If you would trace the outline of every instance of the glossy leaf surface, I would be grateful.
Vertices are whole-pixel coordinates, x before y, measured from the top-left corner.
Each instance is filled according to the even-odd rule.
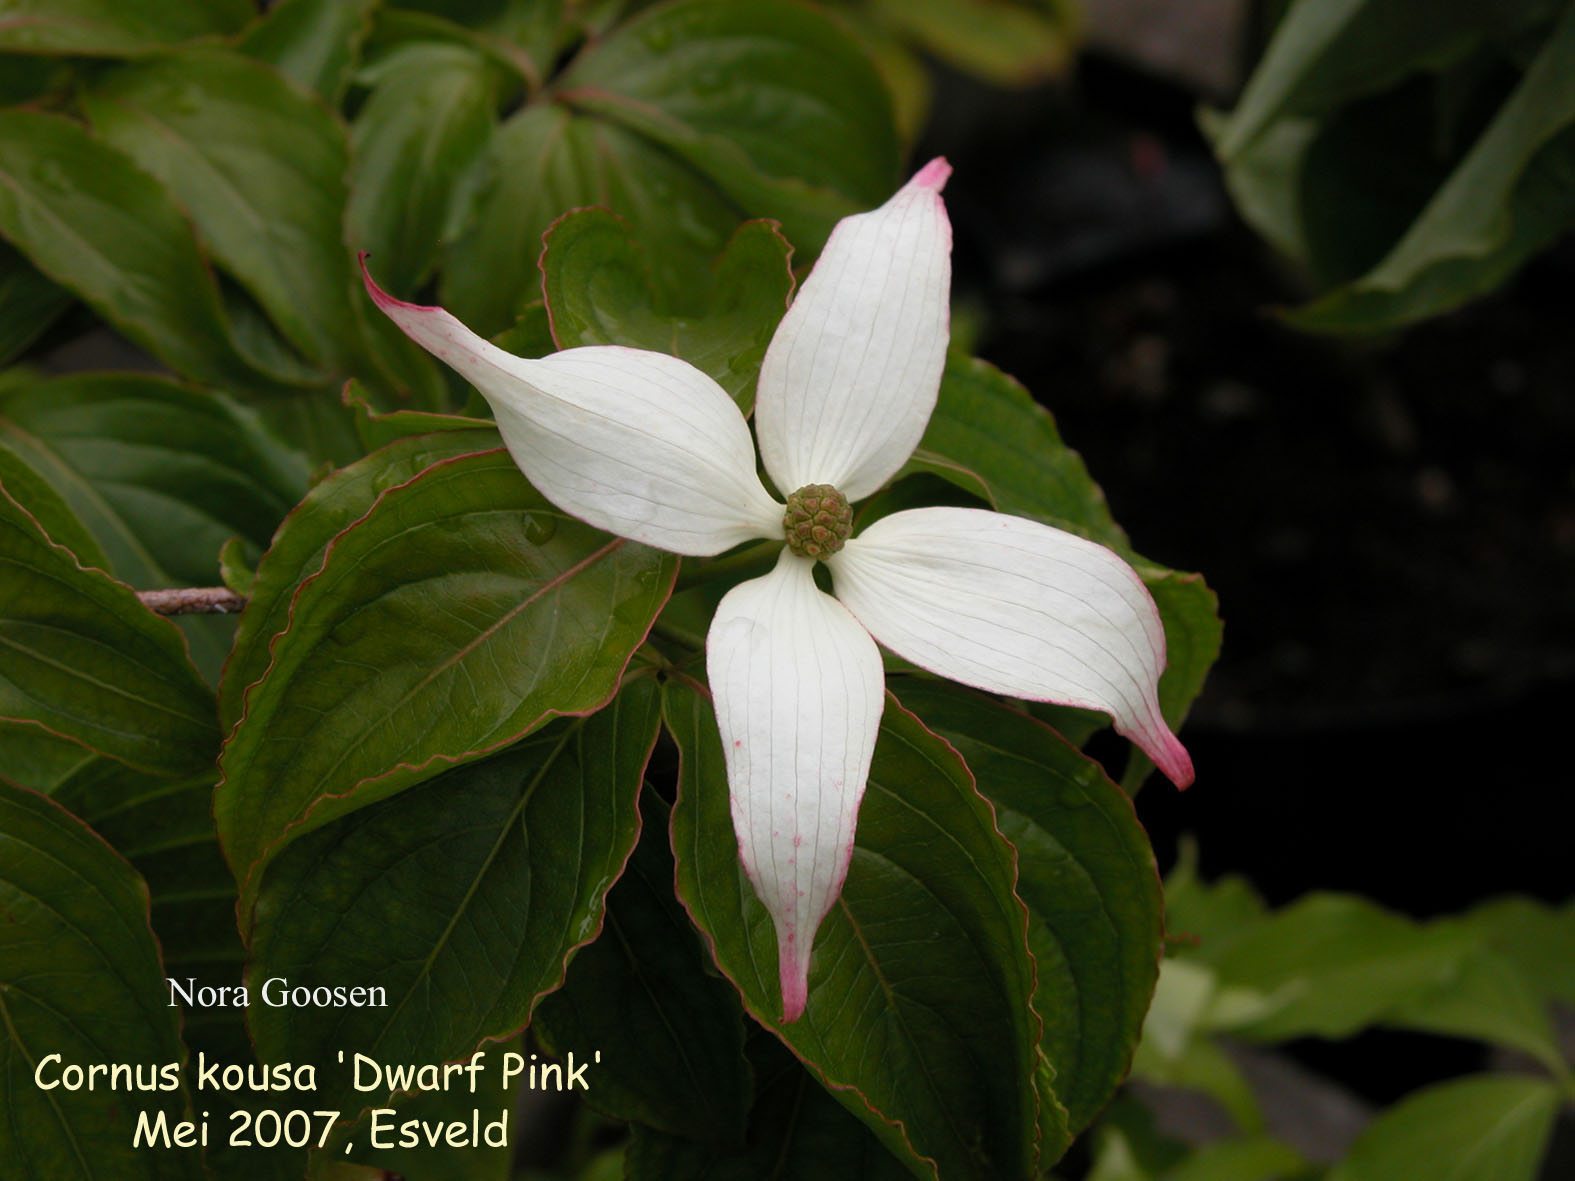
[[[1024,906],[1014,892],[1013,857],[957,754],[888,698],[846,885],[815,937],[807,1010],[797,1022],[781,1026],[774,926],[741,870],[729,811],[722,751],[709,700],[696,689],[673,682],[663,710],[681,751],[680,795],[672,817],[679,895],[710,942],[718,964],[739,989],[747,1009],[782,1039],[887,1146],[922,1175],[991,1178],[1022,1177],[1034,1172],[1039,1113],[1033,1084],[1039,1029],[1029,1004],[1032,982]]]
[[[360,356],[359,339],[350,304],[354,274],[342,231],[348,151],[343,125],[320,103],[299,91],[275,70],[233,52],[204,49],[169,54],[113,72],[83,94],[82,102],[96,132],[160,181],[189,214],[215,259],[242,282],[291,344],[309,361],[330,371],[352,370]]]
[[[948,356],[936,407],[908,470],[930,471],[985,499],[1002,512],[1031,517],[1121,550],[1127,539],[1111,517],[1103,492],[1091,477],[1080,455],[1062,441],[1053,418],[1016,380],[986,362],[956,354]]]
[[[288,628],[272,645],[272,665],[246,699],[245,714],[225,747],[215,813],[230,867],[254,891],[260,865],[287,840],[429,777],[442,767],[474,758],[519,739],[554,715],[596,710],[609,696],[670,590],[676,564],[669,556],[594,531],[547,503],[525,481],[506,454],[500,451],[443,460],[380,496],[370,511],[329,545],[321,571],[301,585],[290,608]]]
[[[131,1064],[146,1078],[163,1065],[181,1066],[185,1056],[148,915],[148,890],[134,870],[103,841],[63,809],[40,796],[0,781],[0,908],[7,918],[0,926],[0,1106],[8,1115],[0,1124],[0,1157],[16,1176],[74,1181],[113,1176],[131,1181],[197,1178],[202,1173],[196,1153],[132,1147],[137,1110],[183,1119],[187,1098],[183,1088],[125,1095],[102,1086],[94,1090],[36,1087],[35,1072],[48,1055],[60,1056],[43,1067],[45,1080],[58,1082],[65,1064]]]
[[[998,826],[1017,851],[1020,893],[1029,906],[1038,982],[1034,1005],[1044,1022],[1042,1047],[1055,1072],[1055,1092],[1067,1110],[1071,1132],[1080,1131],[1106,1103],[1126,1073],[1152,996],[1160,958],[1163,903],[1154,857],[1128,797],[1092,762],[1043,724],[984,697],[943,682],[903,678],[894,689],[899,700],[962,755],[984,795],[995,805]]]
[[[476,53],[456,45],[424,42],[396,50],[380,67],[376,85],[351,127],[352,168],[346,226],[352,248],[371,252],[382,283],[396,295],[410,296],[430,271],[445,231],[458,178],[477,158],[495,121],[496,82],[490,64]]]
[[[211,763],[217,740],[212,697],[188,659],[184,643],[173,625],[148,613],[129,588],[97,570],[83,568],[70,552],[52,540],[26,508],[0,487],[0,565],[6,569],[6,592],[0,608],[0,719],[33,725],[143,770],[178,774],[196,772]]]
[[[222,396],[196,391],[155,377],[91,373],[16,384],[0,391],[0,439],[24,457],[66,500],[104,548],[112,572],[139,589],[179,585],[211,585],[216,578],[218,549],[232,535],[243,538],[254,555],[265,549],[276,525],[306,489],[307,473],[301,459],[264,433],[256,417]]]
[[[600,344],[636,347],[681,357],[712,377],[732,395],[746,415],[752,407],[756,374],[792,291],[791,246],[768,223],[750,222],[738,230],[708,274],[700,270],[690,276],[692,314],[669,314],[650,283],[645,251],[638,245],[629,226],[602,210],[581,210],[563,217],[548,234],[542,260],[543,287],[555,340],[561,349]]]
[[[809,7],[769,0],[740,4],[725,0],[681,0],[649,9],[615,29],[564,76],[562,96],[576,108],[602,115],[658,142],[702,172],[750,216],[779,218],[790,241],[808,254],[817,253],[837,218],[881,204],[897,186],[898,151],[890,98],[876,70],[856,42],[835,21]]]
[[[3,0],[0,4],[0,50],[63,54],[117,56],[144,53],[189,39],[236,32],[253,12],[246,0]]]
[[[495,129],[480,160],[465,230],[449,249],[442,284],[444,306],[475,330],[487,336],[508,326],[528,302],[541,297],[538,267],[544,235],[558,217],[576,207],[601,206],[627,220],[633,239],[652,246],[645,263],[656,287],[668,298],[684,298],[745,215],[704,176],[639,135],[605,119],[579,114],[557,104],[530,104]]]
[[[706,952],[673,891],[673,863],[668,840],[669,810],[649,791],[644,797],[642,838],[625,872],[609,897],[606,922],[597,941],[580,952],[570,967],[562,989],[544,999],[536,1020],[535,1033],[559,1055],[576,1047],[601,1047],[596,1086],[587,1098],[601,1113],[711,1146],[742,1143],[752,1080],[744,1055],[745,1018],[732,988],[706,969]]]
[[[347,88],[363,42],[371,27],[371,15],[379,0],[280,0],[249,30],[239,46],[242,52],[272,65],[293,82],[335,104]]]
[[[639,834],[638,792],[657,729],[657,692],[649,676],[631,681],[611,704],[588,718],[561,719],[499,755],[452,770],[400,795],[337,820],[296,842],[270,866],[257,904],[247,980],[256,989],[275,976],[298,986],[373,984],[387,988],[387,1006],[300,1011],[254,1006],[249,1022],[263,1060],[317,1061],[340,1088],[333,1100],[350,1110],[381,1103],[388,1092],[355,1094],[334,1061],[337,1051],[350,1046],[380,1062],[438,1063],[466,1058],[483,1040],[507,1037],[526,1025],[540,996],[560,985],[569,956],[602,929],[606,891],[621,873]]]
[[[280,381],[302,379],[303,372],[272,372],[267,364],[243,355],[191,227],[169,193],[123,153],[90,136],[80,125],[58,116],[17,110],[0,113],[0,230],[45,274],[75,293],[128,338],[180,372],[220,387],[280,392]]]
[[[365,514],[385,491],[406,483],[435,462],[496,449],[502,444],[495,431],[489,428],[427,439],[419,437],[398,442],[336,472],[313,487],[286,518],[258,567],[219,691],[221,726],[227,735],[241,715],[245,691],[262,678],[271,660],[271,642],[287,625],[294,592],[301,582],[321,569],[323,555],[331,542],[345,529]]]

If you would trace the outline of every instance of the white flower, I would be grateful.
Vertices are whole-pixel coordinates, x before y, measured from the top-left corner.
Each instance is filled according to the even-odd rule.
[[[718,606],[707,640],[708,675],[727,761],[733,819],[743,865],[777,927],[784,1021],[804,1010],[812,937],[843,884],[884,702],[883,668],[876,640],[919,667],[987,691],[1102,710],[1180,787],[1192,780],[1191,761],[1160,715],[1155,688],[1165,664],[1165,638],[1154,603],[1131,567],[1103,546],[1035,522],[989,511],[936,506],[893,513],[839,547],[839,529],[801,529],[770,573],[732,588]],[[620,347],[578,347],[532,361],[504,353],[442,310],[402,303],[366,278],[373,299],[412,339],[455,368],[489,399],[509,452],[536,487],[562,509],[600,528],[682,555],[715,555],[750,538],[785,539],[784,508],[761,485],[749,426],[730,397],[708,376],[673,356]],[[918,444],[936,402],[949,333],[950,227],[940,193],[951,168],[937,158],[879,209],[841,220],[773,337],[759,374],[756,423],[764,468],[779,489],[818,498],[808,485],[832,485],[847,503],[875,492],[901,468]],[[825,552],[836,597],[817,589],[808,552]]]

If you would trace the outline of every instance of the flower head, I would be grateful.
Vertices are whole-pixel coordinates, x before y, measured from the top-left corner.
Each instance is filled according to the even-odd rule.
[[[707,669],[727,763],[732,815],[743,865],[776,925],[784,1020],[795,1020],[805,1008],[812,936],[842,889],[884,702],[884,676],[877,641],[918,666],[986,691],[1101,710],[1180,787],[1192,781],[1191,761],[1160,715],[1156,694],[1166,643],[1155,605],[1132,568],[1103,546],[1032,521],[986,510],[940,507],[897,511],[850,538],[851,504],[890,481],[916,449],[937,399],[949,332],[950,228],[940,193],[951,168],[937,158],[880,208],[841,220],[771,340],[757,381],[756,426],[764,469],[788,500],[778,504],[758,479],[750,427],[721,386],[682,359],[614,346],[575,348],[538,359],[518,359],[475,335],[445,311],[396,301],[365,278],[373,299],[411,338],[456,369],[490,400],[506,446],[527,477],[558,507],[600,528],[680,554],[713,555],[754,537],[786,542],[773,571],[729,590],[716,611],[707,639]],[[816,559],[830,567],[835,596],[820,591],[811,575]]]

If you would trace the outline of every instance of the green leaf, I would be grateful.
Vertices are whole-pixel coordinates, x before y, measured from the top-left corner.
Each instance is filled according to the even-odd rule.
[[[76,773],[56,789],[56,799],[94,827],[146,880],[152,896],[151,921],[165,959],[164,974],[187,988],[232,987],[241,980],[246,956],[235,923],[236,888],[219,848],[211,816],[213,772],[183,782],[142,775],[104,759]],[[232,1147],[218,1129],[232,1127],[231,1111],[279,1106],[277,1092],[243,1090],[201,1094],[214,1133],[204,1155],[213,1175],[287,1181],[294,1160],[294,1178],[300,1178],[303,1153],[290,1153],[282,1145],[271,1149]],[[232,1006],[181,1005],[181,1033],[190,1051],[203,1053],[210,1062],[245,1065],[256,1061],[245,1027],[243,1010]]]
[[[1399,1177],[1426,1177],[1436,1181],[1534,1181],[1559,1105],[1559,1091],[1549,1082],[1534,1078],[1484,1075],[1449,1082],[1417,1093],[1381,1115],[1362,1133],[1344,1160],[1329,1173],[1327,1181],[1391,1181]]]
[[[444,42],[474,47],[514,74],[533,92],[538,91],[551,71],[558,53],[573,43],[562,26],[564,0],[398,0],[385,6],[378,14],[377,40],[384,45],[405,42]]]
[[[734,990],[711,971],[695,931],[673,893],[673,862],[668,839],[669,810],[649,791],[643,801],[643,836],[624,874],[609,897],[605,927],[595,943],[581,951],[570,967],[562,989],[543,1000],[533,1029],[558,1056],[576,1046],[601,1048],[595,1083],[587,1098],[602,1114],[712,1146],[742,1143],[753,1082],[744,1057],[744,1018]]]
[[[544,302],[538,299],[525,306],[513,325],[492,337],[491,342],[518,356],[529,358],[540,358],[558,350],[552,337],[550,321]],[[474,390],[466,409],[474,413],[490,412],[484,397]]]
[[[23,354],[72,304],[71,294],[41,274],[26,258],[5,242],[0,242],[0,367],[8,365]]]
[[[681,357],[718,381],[748,414],[753,405],[755,380],[771,338],[787,306],[794,282],[788,262],[792,249],[772,224],[749,222],[736,233],[705,282],[698,274],[690,277],[697,310],[693,315],[669,315],[650,283],[642,251],[627,225],[608,211],[593,209],[574,211],[560,220],[548,234],[542,258],[543,287],[555,340],[561,349],[590,345],[625,345]]]
[[[894,119],[904,156],[909,155],[919,135],[927,125],[933,99],[934,82],[929,67],[916,48],[905,43],[900,29],[886,25],[875,16],[871,6],[859,5],[845,8],[838,14],[850,30],[855,33],[880,74],[891,96],[894,112]]]
[[[17,382],[0,391],[0,440],[11,445],[64,496],[109,555],[102,567],[138,589],[213,584],[219,568],[218,550],[227,538],[241,535],[253,556],[266,546],[275,526],[306,486],[306,472],[300,457],[275,443],[253,415],[216,394],[195,391],[160,379],[135,375],[88,374]],[[215,678],[233,640],[233,620],[192,616],[178,620],[200,668]]]
[[[236,32],[254,13],[247,0],[72,0],[0,0],[0,50],[93,56],[125,56],[154,51],[162,47],[199,37]]]
[[[97,570],[84,569],[70,552],[55,543],[27,510],[0,487],[0,566],[7,568],[5,597],[0,607],[0,720],[28,723],[143,770],[179,774],[196,772],[211,764],[217,741],[211,694],[187,659],[185,647],[173,625],[148,613],[129,588]]]
[[[918,449],[906,470],[932,472],[987,500],[1000,511],[1033,518],[1078,534],[1125,553],[1128,539],[1110,514],[1103,492],[1088,473],[1081,456],[1062,441],[1053,418],[1017,381],[985,361],[954,354],[948,355],[937,404]]]
[[[245,558],[244,545],[238,537],[230,537],[221,547],[219,554],[220,577],[225,586],[243,598],[250,597],[255,579],[255,571]]]
[[[1128,797],[1107,778],[1100,767],[1039,722],[987,698],[943,682],[903,678],[896,686],[897,698],[964,758],[981,792],[995,805],[997,827],[1018,852],[1018,891],[1031,911],[1030,943],[1038,966],[1034,1007],[1044,1022],[1041,1046],[1055,1071],[1055,1093],[1067,1110],[1071,1133],[1081,1131],[1107,1102],[1128,1069],[1155,986],[1161,947],[1163,901],[1153,854]]]
[[[1381,1020],[1400,1007],[1428,995],[1452,979],[1475,944],[1475,936],[1459,924],[1418,925],[1354,896],[1313,894],[1279,912],[1214,960],[1220,986],[1209,1021],[1212,1027],[1257,1040],[1281,1040],[1299,1036],[1344,1037]]]
[[[93,833],[63,809],[40,796],[0,781],[0,938],[0,1106],[8,1115],[0,1124],[0,1156],[14,1176],[62,1181],[106,1177],[135,1181],[200,1177],[199,1154],[189,1150],[160,1151],[131,1145],[138,1111],[179,1121],[189,1113],[179,1073],[185,1057],[148,916],[148,891],[134,870]],[[35,1070],[42,1066],[45,1080],[58,1080],[65,1065],[119,1064],[171,1068],[180,1089],[126,1094],[105,1087],[45,1090],[35,1085]]]
[[[246,958],[235,920],[236,886],[220,851],[211,815],[213,773],[182,782],[141,775],[103,760],[79,772],[58,788],[55,797],[91,825],[145,877],[152,896],[152,924],[165,958],[165,975],[191,991],[201,987],[232,988],[241,981]],[[211,1174],[279,1181],[301,1177],[305,1153],[289,1151],[284,1144],[269,1148],[235,1146],[217,1130],[233,1128],[231,1112],[242,1109],[278,1108],[278,1091],[204,1091],[200,1096],[214,1134],[204,1154]],[[203,1053],[208,1061],[245,1066],[256,1061],[241,1007],[181,1004],[183,1038],[191,1051]]]
[[[1295,326],[1320,331],[1384,331],[1439,313],[1496,288],[1529,258],[1575,222],[1575,87],[1575,8],[1569,8],[1523,79],[1473,146],[1391,251],[1367,274],[1287,316]]]
[[[744,214],[693,168],[616,123],[575,113],[560,104],[526,105],[493,131],[477,168],[474,189],[467,196],[468,217],[463,232],[449,251],[443,279],[443,303],[453,314],[482,334],[491,335],[506,327],[541,290],[537,267],[544,235],[555,220],[574,207],[596,205],[609,209],[628,220],[634,240],[649,244],[651,281],[666,298],[681,300],[692,291],[698,273],[715,258]]]
[[[329,387],[319,387],[313,390],[249,399],[247,404],[258,416],[269,433],[307,458],[315,475],[353,462],[364,454],[356,436],[353,416]]]
[[[494,125],[498,89],[493,67],[477,53],[456,45],[421,43],[399,49],[378,67],[377,83],[352,125],[350,191],[345,224],[352,249],[369,251],[382,286],[397,295],[412,295],[430,272],[449,223],[454,192],[463,173],[475,163]]]
[[[1386,912],[1355,896],[1314,895],[1271,916],[1242,879],[1227,878],[1207,888],[1196,881],[1193,854],[1187,853],[1166,886],[1171,932],[1184,947],[1177,959],[1166,961],[1160,992],[1168,1001],[1169,1029],[1147,1031],[1175,1054],[1195,1027],[1211,1026],[1254,1037],[1345,1036],[1366,1025],[1383,1024],[1484,1040],[1523,1050],[1557,1072],[1564,1070],[1543,999],[1519,957],[1495,949],[1491,928],[1472,917],[1417,924]],[[1556,926],[1535,925],[1538,949],[1544,939],[1553,942],[1552,964],[1559,964]],[[1526,913],[1515,905],[1503,913]]]
[[[0,777],[21,786],[47,795],[74,773],[103,757],[80,744],[23,721],[0,720]]]
[[[102,758],[79,743],[25,721],[0,721],[0,778],[47,795],[76,772]],[[0,443],[0,487],[27,509],[49,537],[71,550],[80,564],[106,569],[108,564],[94,539],[49,484],[13,452]]]
[[[1418,134],[1420,127],[1437,128],[1444,120],[1438,109],[1438,86],[1416,81],[1346,106],[1320,120],[1296,120],[1295,125],[1311,124],[1314,132],[1304,145],[1300,159],[1289,161],[1296,230],[1304,242],[1303,265],[1311,282],[1322,292],[1357,279],[1379,264],[1410,227],[1471,145],[1453,143],[1453,136],[1440,129],[1429,135]],[[1296,144],[1297,136],[1265,137],[1264,145]]]
[[[246,698],[246,712],[225,746],[215,813],[228,861],[243,882],[243,924],[263,865],[284,845],[334,818],[410,787],[448,764],[465,762],[520,739],[553,716],[597,709],[612,696],[629,658],[670,593],[677,562],[668,555],[593,530],[540,498],[501,450],[441,461],[380,497],[369,512],[330,542],[320,572],[300,585],[289,610],[288,628],[272,643],[272,665]]]
[[[1416,72],[1438,70],[1460,59],[1483,40],[1532,11],[1546,7],[1544,0],[1514,0],[1487,7],[1473,0],[1439,0],[1428,7],[1427,19],[1419,19],[1410,0],[1298,0],[1280,23],[1216,144],[1221,157],[1229,165],[1284,115],[1321,114],[1346,101],[1383,90]]]
[[[1184,1160],[1166,1169],[1162,1176],[1165,1181],[1282,1181],[1287,1178],[1307,1175],[1310,1163],[1291,1147],[1266,1135],[1259,1135],[1210,1143],[1196,1149]]]
[[[1486,902],[1468,914],[1464,920],[1481,935],[1485,943],[1510,959],[1546,999],[1556,999],[1575,1008],[1575,901],[1557,909],[1527,898],[1506,897]]]
[[[1523,1051],[1557,1074],[1567,1071],[1547,1007],[1512,961],[1486,948],[1478,947],[1463,957],[1454,974],[1424,995],[1406,1001],[1386,1017],[1386,1023],[1459,1037],[1476,1038]]]
[[[292,987],[376,985],[387,989],[386,1006],[343,1009],[294,1010],[253,1004],[248,1018],[262,1061],[317,1062],[330,1083],[318,1098],[349,1111],[380,1102],[387,1092],[352,1093],[350,1072],[335,1067],[337,1052],[350,1046],[381,1063],[435,1063],[466,1058],[485,1038],[500,1039],[526,1025],[539,998],[562,983],[567,959],[602,929],[606,891],[622,871],[639,835],[638,792],[657,732],[658,702],[654,682],[648,676],[631,681],[610,705],[587,718],[563,718],[497,756],[448,771],[418,787],[338,820],[298,840],[270,865],[257,900],[247,981],[255,997],[269,978],[285,978]],[[575,1046],[586,1059],[597,1046]]]
[[[194,976],[203,984],[231,986],[238,982],[245,957],[235,924],[235,885],[220,852],[211,815],[213,772],[182,781],[147,775],[103,759],[67,779],[51,797],[83,820],[125,857],[145,880],[151,895],[151,920],[163,954],[167,976],[183,981]],[[184,1033],[202,1044],[208,1027],[234,1019],[221,1007],[192,1007],[185,1012]]]
[[[78,124],[58,116],[15,110],[0,112],[0,230],[49,278],[75,293],[128,338],[179,371],[219,387],[280,392],[282,381],[300,381],[302,372],[276,373],[240,353],[214,279],[200,254],[191,226],[166,190],[119,151],[89,136]]]
[[[774,0],[678,0],[651,8],[623,24],[586,52],[562,78],[559,97],[578,109],[603,115],[661,144],[707,176],[750,216],[778,218],[789,240],[808,255],[817,254],[836,219],[882,203],[898,185],[898,145],[890,96],[872,62],[843,26],[811,7]]]
[[[896,1181],[913,1176],[866,1128],[820,1086],[807,1069],[771,1038],[758,1033],[751,1039],[750,1056],[757,1081],[746,1144],[739,1151],[726,1151],[635,1125],[623,1175],[630,1181],[667,1181],[673,1177],[693,1181],[757,1181],[761,1178],[813,1177],[818,1181]]]
[[[1167,936],[1186,947],[1186,957],[1210,964],[1218,963],[1236,944],[1251,938],[1269,918],[1268,907],[1244,877],[1227,876],[1205,885],[1197,875],[1197,851],[1194,842],[1184,841],[1175,867],[1165,882]]]
[[[275,4],[249,29],[239,45],[241,51],[275,67],[290,80],[337,106],[349,85],[363,43],[371,28],[371,15],[379,0],[283,0]]]
[[[1080,15],[1077,8],[1063,0],[1037,3],[1002,0],[873,0],[872,12],[884,22],[915,40],[925,49],[964,71],[999,86],[1027,86],[1060,74],[1070,65],[1077,38]]]
[[[35,519],[40,527],[55,543],[68,549],[81,565],[107,571],[111,566],[102,548],[60,493],[9,445],[17,441],[6,420],[0,416],[0,486]],[[3,414],[5,391],[0,389],[0,414]]]
[[[1272,247],[1304,267],[1311,267],[1315,261],[1303,221],[1302,198],[1308,155],[1327,125],[1312,117],[1286,117],[1270,125],[1250,146],[1223,165],[1223,178],[1238,212]],[[1198,112],[1200,127],[1218,155],[1220,142],[1230,125],[1230,117],[1205,107]]]
[[[295,588],[320,569],[326,548],[345,529],[368,512],[385,491],[408,482],[436,462],[499,448],[502,440],[491,428],[395,442],[390,446],[336,472],[314,486],[284,521],[257,569],[247,608],[243,613],[219,692],[220,724],[227,735],[241,716],[245,691],[261,679],[270,664],[272,640],[286,628]]]
[[[104,567],[139,589],[214,583],[219,549],[230,536],[243,537],[254,556],[266,548],[277,524],[305,491],[307,473],[301,459],[264,434],[254,415],[217,394],[199,392],[159,378],[127,374],[83,374],[15,384],[0,392],[0,441],[16,449],[61,494],[102,545],[110,563]]]
[[[370,452],[399,440],[438,432],[455,431],[470,432],[494,430],[490,419],[479,419],[460,415],[408,410],[380,413],[373,410],[364,387],[353,379],[344,389],[344,402],[353,412],[356,431],[364,447]],[[499,439],[494,432],[486,446],[499,446]]]
[[[324,106],[286,81],[276,70],[233,52],[203,48],[167,54],[114,71],[81,94],[82,106],[102,139],[122,150],[163,184],[189,214],[213,258],[240,280],[292,345],[314,364],[334,373],[358,370],[363,353],[350,299],[357,277],[342,234],[348,152],[345,129]]]
[[[1033,981],[1023,906],[1014,893],[1013,852],[996,830],[990,807],[976,792],[960,757],[889,699],[858,824],[857,844],[842,895],[816,934],[808,1006],[800,1020],[782,1026],[774,926],[739,865],[720,742],[708,699],[682,681],[672,681],[665,699],[665,717],[681,751],[680,787],[672,821],[679,896],[710,941],[718,964],[740,991],[747,1009],[783,1041],[886,1146],[922,1176],[999,1178],[1028,1176],[1035,1168],[1038,1115],[1035,1088],[1038,1023],[1029,1004]]]

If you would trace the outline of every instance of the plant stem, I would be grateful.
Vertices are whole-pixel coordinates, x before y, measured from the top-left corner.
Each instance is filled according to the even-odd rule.
[[[166,616],[193,614],[237,614],[245,607],[248,600],[225,587],[201,587],[148,590],[137,592],[138,599],[154,613]]]

